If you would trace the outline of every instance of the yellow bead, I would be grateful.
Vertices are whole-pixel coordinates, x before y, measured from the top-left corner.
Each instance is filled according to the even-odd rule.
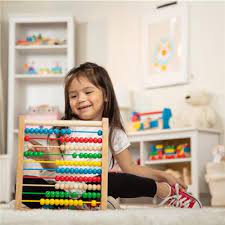
[[[92,200],[91,202],[91,206],[94,207],[97,205],[96,200]]]
[[[69,203],[68,199],[65,199],[64,201],[64,205],[67,206],[69,205]]]
[[[41,198],[40,201],[40,205],[44,205],[45,203],[45,199]]]
[[[64,161],[64,165],[67,166],[68,166],[70,162],[68,161]]]
[[[69,161],[69,165],[72,166],[73,165],[73,161]]]
[[[78,200],[78,205],[81,206],[83,205],[83,201],[82,200]]]
[[[60,202],[59,199],[55,199],[55,205],[58,206]]]
[[[101,167],[102,163],[103,162],[99,161],[97,162],[97,166]]]
[[[54,205],[55,204],[55,200],[54,199],[50,199],[49,205],[50,203],[50,205]]]
[[[49,199],[45,199],[45,205],[49,205],[50,201]]]
[[[60,145],[60,150],[63,151],[65,150],[65,145]]]
[[[83,161],[80,161],[79,164],[79,166],[83,166]]]
[[[78,200],[74,200],[73,203],[74,206],[77,206],[78,204]]]
[[[64,165],[64,161],[62,160],[60,160],[59,163],[60,166],[63,166]]]
[[[74,203],[72,202],[74,202],[71,198],[69,201],[69,206],[73,206]]]
[[[83,163],[83,166],[87,166],[88,164],[87,160],[86,162],[85,160]]]
[[[61,199],[60,198],[59,203],[61,206],[64,205],[64,201],[65,200]]]
[[[60,161],[58,160],[56,160],[55,163],[56,165],[60,165]]]

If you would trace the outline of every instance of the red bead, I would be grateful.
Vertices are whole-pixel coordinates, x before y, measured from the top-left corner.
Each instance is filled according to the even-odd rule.
[[[74,142],[74,138],[72,137],[70,137],[70,142]]]
[[[81,178],[80,176],[78,179],[79,182],[82,182],[83,180],[82,176]]]
[[[84,138],[84,142],[87,143],[88,142],[88,138]]]
[[[98,138],[98,143],[102,143],[102,138]]]
[[[64,180],[67,181],[69,180],[69,177],[67,176],[65,176]]]
[[[73,176],[69,176],[69,181],[72,181],[70,182],[74,181],[74,180]]]
[[[79,141],[78,137],[75,137],[74,140],[76,143]]]
[[[101,177],[97,177],[97,182],[101,182]]]
[[[61,176],[59,177],[60,181],[64,181],[64,176]]]
[[[93,138],[89,138],[89,143],[92,143],[93,142]]]
[[[88,177],[87,180],[87,182],[92,182],[92,178],[90,177]]]
[[[78,181],[78,177],[74,177],[73,179],[76,183]]]
[[[86,182],[87,182],[87,177],[83,177],[83,181]]]
[[[29,136],[25,136],[24,139],[25,141],[29,141],[30,139],[30,137]]]
[[[65,142],[65,138],[64,137],[60,137],[59,139],[61,143],[64,143]]]
[[[80,144],[81,142],[82,144],[84,140],[81,136],[79,139]]]
[[[92,182],[96,183],[97,181],[97,177],[93,177],[92,180]]]
[[[60,176],[56,176],[55,179],[56,181],[60,181]]]
[[[69,136],[68,138],[67,136],[65,139],[65,143],[66,141],[68,143],[70,140]]]
[[[97,143],[98,139],[97,141],[97,138],[94,138],[93,141],[95,143]]]

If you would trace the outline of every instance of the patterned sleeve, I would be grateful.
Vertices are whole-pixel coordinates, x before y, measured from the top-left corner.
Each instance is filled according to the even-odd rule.
[[[130,143],[128,139],[127,135],[123,130],[119,129],[115,129],[113,132],[112,139],[112,145],[113,149],[112,152],[115,156],[116,155],[120,153],[126,149],[130,146]]]

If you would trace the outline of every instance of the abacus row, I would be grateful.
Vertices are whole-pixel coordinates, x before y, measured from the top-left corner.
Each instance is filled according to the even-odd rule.
[[[84,177],[80,176],[56,176],[55,179],[57,181],[63,181],[78,182],[82,182],[99,183],[101,182],[101,178],[99,177],[88,177],[82,176]]]
[[[61,183],[57,183],[53,186],[55,186],[55,189],[68,190],[76,189],[85,190],[91,190],[96,191],[96,190],[100,191],[101,190],[101,186],[99,183],[98,185],[94,184],[77,183],[73,184]]]
[[[94,199],[98,198],[97,199],[101,198],[101,193],[97,192],[85,192],[81,194],[75,193],[77,192],[73,192],[69,193],[71,192],[57,191],[46,191],[45,194],[46,197],[48,198],[52,197],[50,198],[75,198],[81,195],[84,199]]]
[[[63,168],[56,168],[56,173],[61,173],[61,174],[65,173],[76,174],[101,174],[102,172],[102,170],[100,169],[93,169],[83,168],[85,169],[79,168],[65,168],[61,167]]]

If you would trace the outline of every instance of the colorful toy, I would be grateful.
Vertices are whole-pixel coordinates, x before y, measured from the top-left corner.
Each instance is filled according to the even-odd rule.
[[[16,41],[16,45],[21,45],[25,46],[34,45],[62,45],[66,43],[66,41],[65,40],[61,40],[52,38],[43,37],[42,34],[35,35],[35,34],[31,36],[27,36],[26,39],[20,39]]]
[[[107,187],[108,165],[108,119],[105,118],[101,121],[70,121],[60,120],[44,121],[26,120],[22,115],[19,120],[19,139],[18,162],[16,188],[16,209],[23,209],[22,203],[27,202],[32,202],[40,205],[44,208],[58,207],[71,209],[80,206],[86,205],[86,208],[107,209]],[[58,166],[52,169],[40,168],[36,170],[49,171],[53,171],[58,174],[55,176],[39,177],[23,175],[25,170],[35,170],[35,167],[30,168],[25,167],[27,163],[36,165],[40,163],[50,163]],[[61,154],[71,158],[71,160],[52,160],[54,161],[38,160],[46,154],[51,154],[51,149],[57,147],[61,150]],[[40,149],[36,152],[34,146],[29,142],[32,140],[48,140],[56,140],[61,143],[59,146],[39,145],[35,145]],[[52,180],[57,183],[45,185],[47,184],[24,183],[23,178],[27,178],[34,179],[39,178]],[[59,191],[38,191],[28,192],[24,192],[22,188],[26,186],[37,186],[40,188],[53,187]],[[46,126],[57,127],[53,129],[30,128],[30,126],[36,126],[41,127]],[[30,157],[37,157],[37,160],[31,160]],[[48,149],[48,151],[40,151],[41,148]],[[22,198],[25,194],[26,200]],[[34,199],[34,195],[39,197]],[[50,134],[56,134],[53,136]]]
[[[164,151],[164,153],[163,158],[166,159],[174,159],[176,156],[176,150],[174,145],[170,145],[172,146],[165,146]]]
[[[37,74],[37,72],[34,66],[33,67],[34,63],[32,61],[31,65],[27,64],[27,63],[23,65],[23,69],[25,74],[32,74],[30,75],[34,74]]]
[[[155,160],[162,159],[163,157],[163,145],[157,144],[159,145],[150,145],[150,152],[149,156],[150,160]]]
[[[166,129],[170,128],[169,121],[172,115],[171,110],[168,108],[164,108],[163,111],[149,112],[142,113],[134,112],[132,114],[131,120],[133,124],[133,128],[138,131],[148,129],[157,128],[162,129]],[[143,119],[144,116],[148,116],[147,118]]]

